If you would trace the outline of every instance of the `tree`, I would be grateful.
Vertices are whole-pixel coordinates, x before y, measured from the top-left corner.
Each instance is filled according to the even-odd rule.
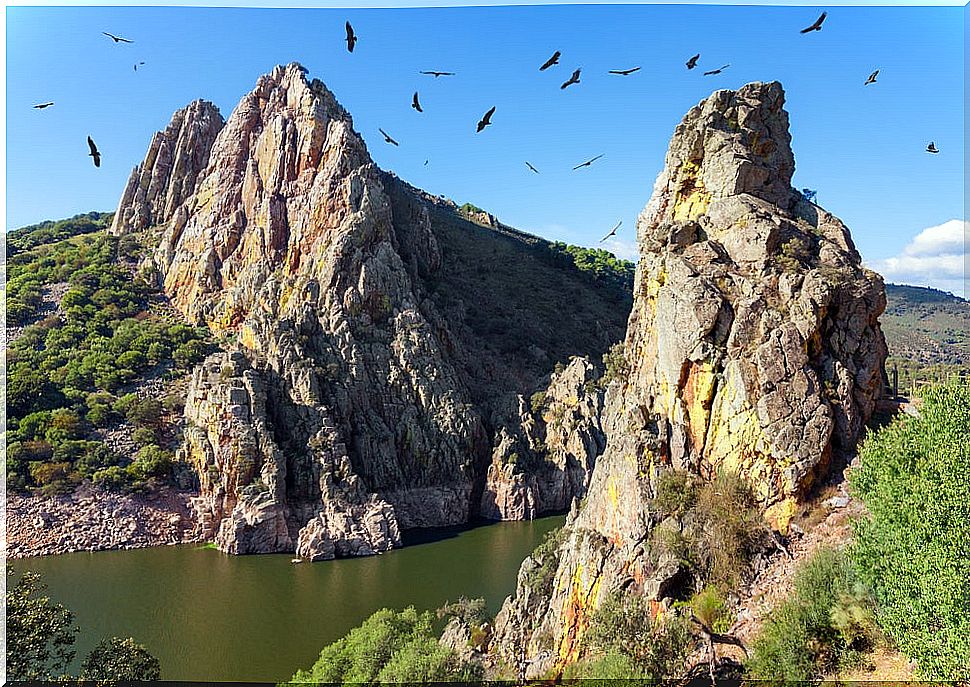
[[[131,638],[123,639],[115,637],[101,641],[87,656],[82,663],[80,680],[103,680],[138,681],[159,680],[161,672],[158,659],[151,655],[144,646],[138,644]]]
[[[24,572],[12,587],[9,583],[16,573],[8,567],[6,643],[7,679],[11,681],[58,681],[74,679],[67,671],[76,654],[74,645],[79,628],[73,625],[74,615],[70,610],[41,594],[46,587],[37,573]],[[116,680],[127,681],[160,679],[159,661],[131,638],[122,639],[113,637],[100,642],[82,663],[81,680]]]
[[[7,568],[8,590],[6,595],[7,611],[7,679],[19,681],[51,681],[63,677],[75,654],[73,647],[79,628],[72,626],[75,617],[72,612],[40,593],[47,587],[41,583],[39,574],[24,572],[13,586],[8,586],[14,575],[12,568]]]

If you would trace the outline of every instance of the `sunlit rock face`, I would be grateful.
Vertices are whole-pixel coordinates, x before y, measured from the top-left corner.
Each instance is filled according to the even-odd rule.
[[[158,244],[147,262],[173,303],[190,322],[206,325],[232,351],[211,356],[194,374],[186,408],[187,431],[179,457],[196,465],[202,491],[196,502],[201,534],[229,553],[289,551],[309,559],[378,553],[399,544],[403,528],[464,524],[483,511],[483,493],[492,452],[503,433],[521,435],[530,419],[504,411],[515,397],[528,396],[547,385],[553,365],[574,355],[599,356],[622,335],[629,304],[572,267],[553,262],[544,242],[499,224],[485,228],[462,217],[456,208],[411,187],[375,166],[346,112],[326,87],[293,63],[261,77],[224,123],[204,105],[191,105],[152,141],[148,158],[134,173],[120,205],[118,234],[149,227]],[[589,465],[567,464],[565,450],[542,466],[543,491],[536,508],[487,511],[488,517],[529,518],[549,510],[563,510],[586,485]],[[161,166],[153,161],[192,131],[196,163]],[[158,177],[158,192],[140,193],[147,170]],[[564,313],[560,302],[586,302],[586,312]],[[202,121],[220,125],[215,136],[202,135]],[[587,312],[598,313],[593,327]]]
[[[166,130],[155,133],[143,162],[133,170],[122,196],[110,232],[116,235],[143,230],[166,222],[174,212],[193,192],[197,178],[207,165],[211,149],[216,137],[225,123],[215,104],[202,100],[196,100],[174,114]]]
[[[782,86],[776,83],[751,83],[736,91],[718,91],[689,111],[675,131],[649,203],[638,218],[639,257],[633,306],[624,346],[628,375],[607,389],[602,424],[608,444],[597,460],[585,504],[570,515],[553,565],[554,577],[544,594],[534,589],[534,559],[524,562],[515,596],[509,599],[496,622],[496,652],[512,665],[522,655],[536,659],[528,673],[537,676],[578,657],[591,612],[611,593],[620,589],[648,596],[658,603],[671,593],[677,566],[650,553],[649,537],[660,516],[649,507],[658,475],[671,467],[709,476],[722,467],[739,472],[753,487],[774,527],[785,530],[798,500],[831,463],[853,449],[881,391],[886,345],[877,320],[886,305],[882,278],[864,268],[844,224],[790,188],[794,165]]]

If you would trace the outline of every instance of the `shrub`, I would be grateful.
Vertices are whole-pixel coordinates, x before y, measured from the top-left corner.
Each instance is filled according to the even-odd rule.
[[[945,680],[965,678],[970,672],[970,557],[967,546],[970,514],[970,386],[962,382],[928,390],[918,419],[902,415],[866,440],[860,451],[861,467],[850,475],[851,490],[865,503],[869,516],[855,522],[855,542],[849,552],[863,582],[870,586],[878,603],[880,624],[891,639],[917,663],[922,677]]]
[[[692,509],[696,505],[699,486],[697,476],[683,470],[676,470],[663,473],[658,479],[656,487],[656,495],[652,502],[656,509],[668,516],[679,516]]]
[[[601,378],[601,383],[604,387],[615,381],[625,381],[629,373],[629,366],[626,360],[624,344],[622,341],[615,344],[604,354],[603,359],[605,372]]]
[[[857,578],[846,555],[831,549],[822,549],[796,571],[792,596],[771,612],[760,633],[753,643],[751,657],[746,665],[747,674],[755,679],[783,682],[813,680],[854,660],[860,651],[871,649],[879,638],[875,630],[872,601]]]
[[[455,652],[439,643],[433,629],[433,617],[430,612],[418,613],[412,606],[400,612],[384,609],[379,610],[341,639],[325,647],[314,665],[307,671],[298,671],[292,678],[292,682],[335,683],[345,682],[362,683],[391,682],[425,684],[435,681],[459,681],[481,678],[480,671],[462,662]]]
[[[608,672],[623,666],[623,662],[614,656],[619,655],[625,657],[633,668],[634,675],[656,680],[681,676],[684,672],[684,663],[688,653],[692,637],[687,619],[666,612],[652,619],[647,601],[643,597],[614,594],[606,599],[591,617],[586,636],[589,645],[605,658],[614,657],[599,665],[597,670]]]
[[[140,449],[134,461],[128,466],[127,471],[134,479],[143,480],[155,477],[167,477],[171,471],[172,465],[172,454],[156,445],[147,445]]]
[[[708,482],[683,471],[674,471],[663,474],[658,481],[654,505],[661,512],[675,517],[687,524],[677,528],[660,526],[654,530],[653,539],[660,547],[674,555],[690,567],[700,584],[712,584],[722,590],[727,590],[737,585],[747,572],[751,556],[760,547],[767,530],[755,497],[749,486],[738,474],[728,470],[721,470]]]
[[[732,615],[723,596],[718,588],[713,585],[709,585],[691,598],[690,603],[691,609],[696,618],[706,627],[718,633],[726,633],[731,626],[733,620]]]
[[[455,617],[459,619],[470,627],[479,626],[488,620],[485,601],[483,598],[468,599],[467,597],[462,596],[455,602],[446,604],[438,609],[437,608],[436,614],[439,619]]]
[[[151,655],[144,646],[136,643],[130,638],[124,639],[114,637],[101,641],[87,656],[82,663],[80,680],[151,681],[159,680],[161,672],[158,659]]]
[[[702,539],[698,556],[704,563],[706,580],[722,587],[732,587],[740,580],[747,568],[751,553],[757,548],[766,532],[766,528],[756,499],[749,485],[735,472],[728,470],[720,470],[712,481],[703,484],[698,491],[695,512],[702,525]]]
[[[148,446],[157,442],[156,432],[147,427],[139,427],[133,432],[132,437],[133,441],[139,446]]]
[[[557,554],[559,549],[565,541],[566,535],[566,530],[560,527],[547,533],[542,541],[532,553],[530,557],[536,565],[527,575],[525,582],[534,592],[547,598],[552,590],[552,585],[559,560]]]

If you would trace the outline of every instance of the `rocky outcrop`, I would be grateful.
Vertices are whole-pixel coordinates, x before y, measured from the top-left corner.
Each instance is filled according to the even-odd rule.
[[[482,498],[481,515],[495,519],[531,519],[542,513],[567,510],[572,499],[585,496],[595,459],[605,447],[605,437],[599,424],[604,394],[600,385],[601,373],[585,358],[575,358],[561,372],[553,373],[549,387],[533,396],[530,406],[522,396],[516,397],[517,413],[500,421]]]
[[[880,393],[886,348],[877,320],[885,305],[882,279],[864,268],[842,222],[806,200],[790,186],[794,164],[781,84],[754,83],[735,91],[718,91],[690,111],[676,129],[650,201],[638,219],[639,258],[633,307],[624,344],[625,374],[606,391],[602,424],[608,444],[596,463],[585,504],[571,513],[552,553],[523,563],[515,596],[506,603],[496,623],[498,653],[509,661],[521,654],[534,659],[527,674],[536,676],[578,658],[591,614],[607,596],[618,591],[645,595],[659,608],[686,583],[676,562],[650,550],[650,535],[663,517],[650,507],[658,474],[675,467],[709,477],[720,468],[737,471],[754,487],[770,523],[784,531],[798,501],[815,480],[854,447]],[[539,566],[549,578],[543,582],[528,572]]]
[[[186,412],[190,426],[180,455],[200,472],[199,527],[229,552],[296,551],[309,559],[379,552],[399,543],[399,529],[464,523],[479,513],[485,475],[506,399],[533,393],[556,361],[578,354],[600,355],[621,335],[628,304],[624,296],[593,283],[573,267],[556,263],[542,241],[510,230],[481,227],[465,219],[451,206],[423,194],[375,167],[348,114],[320,81],[308,79],[304,68],[292,63],[260,78],[216,135],[191,194],[161,216],[160,242],[150,261],[173,304],[193,323],[203,324],[237,349],[232,355],[211,358],[195,373]],[[599,323],[591,328],[586,310],[563,315],[562,302],[588,303]],[[522,308],[523,282],[535,280],[532,303]],[[119,216],[138,215],[137,205],[123,199]],[[523,343],[510,344],[507,327],[514,327]],[[561,496],[543,503],[567,504],[569,496]]]
[[[211,148],[224,123],[221,115],[215,105],[208,101],[196,100],[174,114],[166,129],[154,135],[144,161],[133,170],[119,203],[110,231],[117,235],[141,230],[165,223],[194,190],[197,178],[207,165]]]

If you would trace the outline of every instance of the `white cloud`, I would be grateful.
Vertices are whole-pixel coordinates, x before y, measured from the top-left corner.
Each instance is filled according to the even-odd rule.
[[[966,271],[967,261],[966,241],[969,222],[954,219],[937,226],[927,228],[918,233],[898,255],[870,263],[871,267],[883,275],[887,281],[932,287],[967,297]]]
[[[639,254],[637,245],[635,241],[627,241],[615,238],[611,238],[596,246],[606,249],[619,258],[635,262],[638,260]]]

